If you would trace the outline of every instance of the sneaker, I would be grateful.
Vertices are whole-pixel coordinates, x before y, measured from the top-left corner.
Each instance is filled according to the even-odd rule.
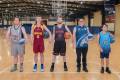
[[[107,67],[106,70],[107,73],[111,74],[111,70]]]
[[[64,65],[64,71],[68,71],[67,65]]]
[[[54,72],[54,65],[51,65],[50,72]]]
[[[15,65],[11,68],[10,72],[14,72],[17,71],[17,65]]]
[[[88,72],[88,71],[87,67],[84,67],[83,70],[84,72]]]
[[[45,65],[41,64],[40,71],[43,72],[44,72],[44,66]]]
[[[103,73],[104,73],[104,67],[102,67],[100,72]]]
[[[37,64],[35,64],[33,68],[33,72],[37,72]]]

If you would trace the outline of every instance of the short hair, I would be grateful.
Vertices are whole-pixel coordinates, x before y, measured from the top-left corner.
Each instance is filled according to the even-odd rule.
[[[20,18],[18,17],[14,17],[12,20],[14,21],[16,18],[19,19],[20,22]]]
[[[104,25],[105,26],[108,28],[108,25],[106,23],[102,25],[102,29]]]
[[[78,19],[79,22],[81,19],[85,20],[83,19],[85,18],[79,18]]]

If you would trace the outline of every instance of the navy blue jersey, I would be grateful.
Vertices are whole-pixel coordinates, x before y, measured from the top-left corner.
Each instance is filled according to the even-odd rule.
[[[60,28],[56,26],[55,26],[54,30],[55,28],[55,40],[58,41],[64,41],[65,40],[64,35],[66,31],[65,26],[60,27]]]

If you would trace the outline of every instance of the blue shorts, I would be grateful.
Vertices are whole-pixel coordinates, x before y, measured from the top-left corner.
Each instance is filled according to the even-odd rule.
[[[109,55],[111,51],[107,52],[109,51],[105,52],[107,51],[102,51],[104,52],[100,52],[100,57],[101,59],[105,58],[109,58]]]

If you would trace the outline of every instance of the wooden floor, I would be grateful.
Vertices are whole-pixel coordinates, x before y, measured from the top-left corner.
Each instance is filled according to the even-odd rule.
[[[64,72],[63,69],[63,65],[62,58],[58,56],[57,59],[55,67],[55,71],[53,73],[49,72],[50,65],[51,63],[52,45],[49,44],[47,40],[45,40],[45,47],[46,49],[44,54],[45,56],[45,72],[40,72],[39,68],[38,71],[39,72],[34,73],[33,71],[32,73],[33,63],[33,57],[32,46],[30,42],[29,41],[26,45],[26,50],[24,66],[24,72],[22,72],[22,73],[18,71],[10,73],[10,67],[12,66],[10,52],[8,45],[5,38],[5,30],[1,29],[0,30],[0,80],[120,80],[120,37],[116,37],[116,43],[112,45],[112,50],[110,58],[110,65],[112,70],[112,74],[110,75],[106,73],[104,74],[100,74],[100,63],[99,52],[96,39],[92,40],[94,41],[89,42],[89,46],[88,57],[88,66],[89,72],[87,73],[85,73],[82,71],[79,73],[76,72],[76,59],[75,50],[72,48],[71,41],[67,41],[67,57],[68,67],[69,71],[68,72]]]

